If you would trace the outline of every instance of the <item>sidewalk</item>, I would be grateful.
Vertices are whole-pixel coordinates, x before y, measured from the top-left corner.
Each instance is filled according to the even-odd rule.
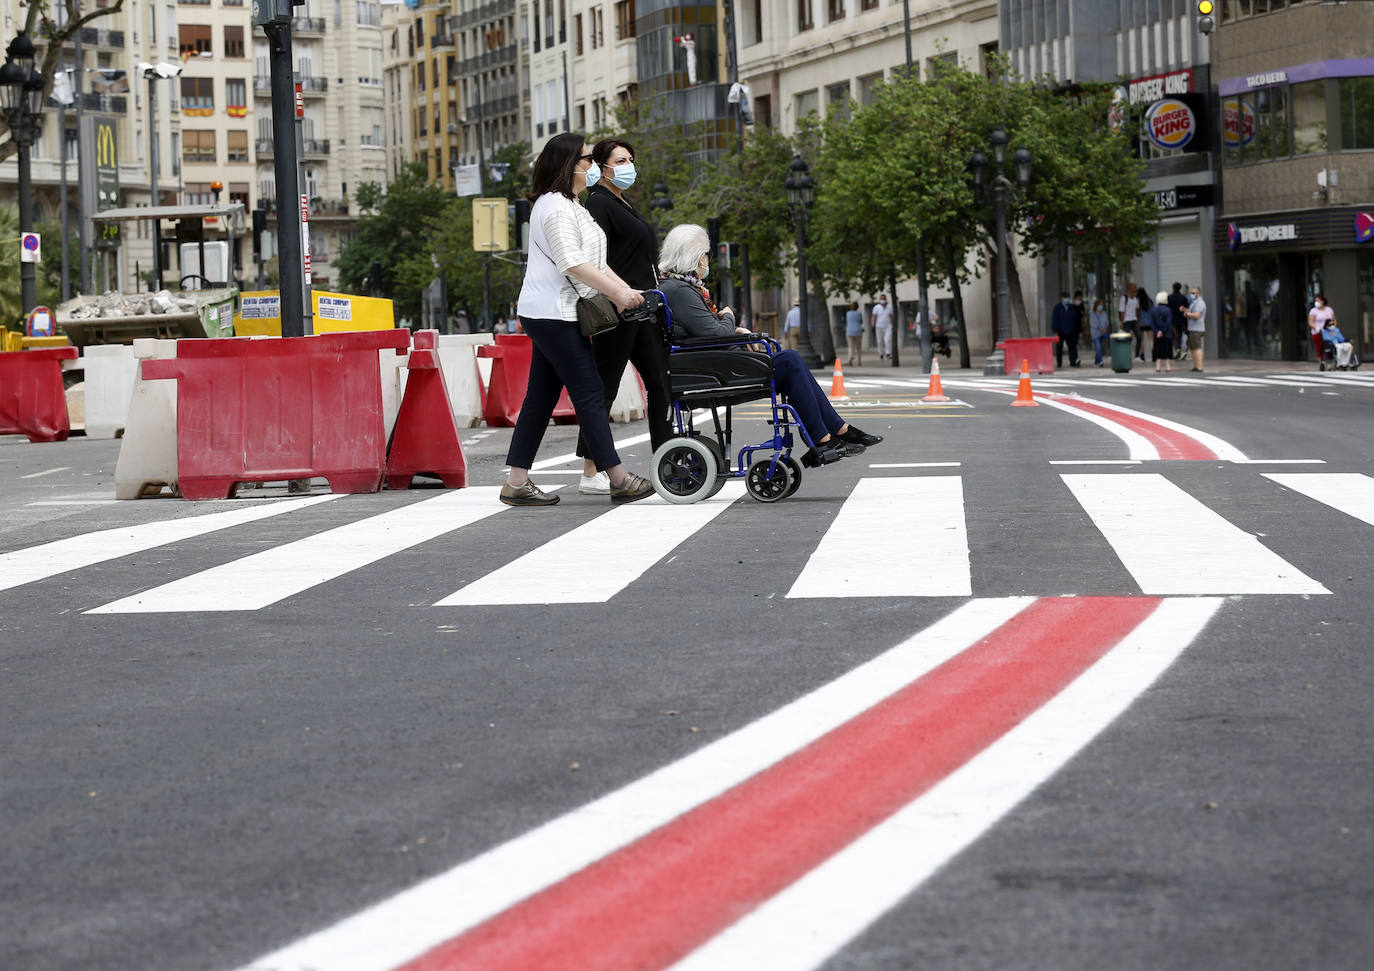
[[[1243,358],[1208,358],[1204,362],[1206,374],[1233,375],[1260,373],[1301,373],[1318,371],[1317,362],[1249,359]],[[951,357],[937,357],[943,375],[982,375],[983,364],[989,351],[979,351],[970,355],[970,368],[966,370],[959,368],[958,349],[954,348]],[[881,377],[883,372],[893,372],[890,360],[880,360],[865,349],[863,366],[844,365],[845,376]],[[901,348],[899,354],[900,364],[897,370],[909,377],[909,372],[922,373],[920,348],[914,346]],[[1072,373],[1076,376],[1115,375],[1110,367],[1096,368],[1092,366],[1092,350],[1079,358],[1084,362],[1082,367],[1074,370],[1064,365],[1056,374]],[[1131,374],[1153,373],[1153,362],[1133,360]],[[1172,374],[1191,374],[1191,361],[1174,361]],[[825,366],[827,371],[834,367],[832,361]],[[842,363],[847,359],[842,351],[840,358]]]

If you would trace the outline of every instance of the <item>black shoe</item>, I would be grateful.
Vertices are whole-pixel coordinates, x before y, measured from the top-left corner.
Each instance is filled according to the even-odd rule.
[[[845,440],[833,434],[830,439],[820,445],[821,448],[828,448],[839,453],[843,457],[858,455],[866,451],[866,445]]]
[[[808,468],[816,468],[840,461],[843,457],[843,453],[832,447],[833,439],[832,441],[808,449],[801,457],[801,464]]]
[[[850,444],[863,446],[864,448],[875,446],[883,441],[883,437],[864,433],[851,424],[847,431],[837,436],[841,440]]]

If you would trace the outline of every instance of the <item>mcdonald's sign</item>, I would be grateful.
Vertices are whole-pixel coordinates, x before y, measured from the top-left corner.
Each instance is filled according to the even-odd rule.
[[[118,207],[119,203],[119,186],[116,119],[97,119],[94,124],[95,158],[97,202],[97,211]]]

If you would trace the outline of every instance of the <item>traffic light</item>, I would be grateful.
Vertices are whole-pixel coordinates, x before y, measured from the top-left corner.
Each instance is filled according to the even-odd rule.
[[[263,237],[266,231],[266,219],[267,213],[265,209],[260,207],[253,210],[252,215],[252,235],[254,256],[255,260],[263,260]]]
[[[1215,3],[1211,0],[1197,0],[1196,6],[1198,17],[1198,29],[1205,34],[1211,34],[1215,29],[1215,20],[1213,16],[1215,9]]]
[[[524,198],[515,200],[514,207],[514,213],[516,225],[516,234],[519,241],[521,252],[528,253],[529,248],[529,226],[531,207],[531,202]]]
[[[718,269],[727,270],[731,268],[731,245],[727,242],[721,242],[716,244],[716,261]]]

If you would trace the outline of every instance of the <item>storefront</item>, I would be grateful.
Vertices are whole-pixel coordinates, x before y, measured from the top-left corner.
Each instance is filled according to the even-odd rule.
[[[1213,243],[1221,265],[1219,356],[1310,361],[1316,353],[1309,340],[1306,319],[1315,293],[1324,292],[1342,330],[1364,356],[1374,355],[1374,212],[1351,206],[1233,218],[1216,224]]]

